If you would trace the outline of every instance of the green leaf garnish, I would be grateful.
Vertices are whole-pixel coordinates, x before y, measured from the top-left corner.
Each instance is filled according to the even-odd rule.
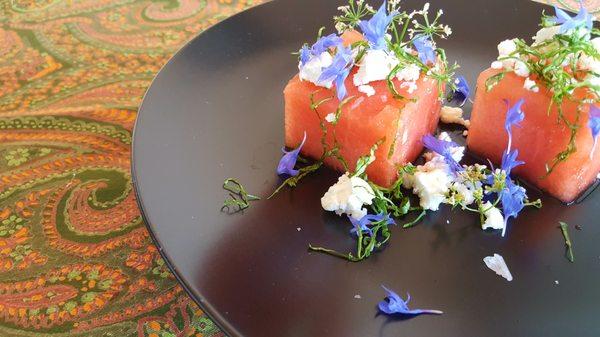
[[[568,231],[568,224],[565,224],[567,223],[561,221],[560,223],[559,221],[561,231],[563,235],[565,242],[565,246],[566,250],[565,255],[568,260],[573,263],[574,261],[574,257],[572,248],[572,244]]]
[[[230,214],[237,213],[242,211],[250,206],[250,202],[253,201],[260,200],[260,197],[250,194],[246,190],[243,185],[233,178],[229,178],[224,181],[223,185],[223,189],[229,192],[229,197],[224,202],[221,210]]]

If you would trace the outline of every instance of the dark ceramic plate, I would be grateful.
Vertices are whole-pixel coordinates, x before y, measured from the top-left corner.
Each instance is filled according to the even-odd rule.
[[[336,337],[369,336],[600,336],[600,266],[600,193],[595,193],[577,205],[565,206],[553,199],[545,197],[543,210],[526,209],[510,226],[507,238],[480,230],[476,216],[446,209],[431,214],[417,227],[407,230],[394,227],[391,241],[385,249],[366,261],[355,263],[306,251],[310,242],[349,252],[354,246],[347,220],[321,211],[320,198],[338,175],[326,170],[305,180],[296,190],[287,190],[271,200],[254,203],[244,214],[229,215],[219,212],[226,193],[220,187],[225,178],[236,177],[253,193],[266,197],[280,181],[274,173],[283,141],[283,86],[297,70],[295,58],[289,54],[306,41],[312,41],[320,25],[330,23],[339,1],[301,0],[271,2],[233,17],[213,27],[189,43],[162,69],[145,97],[135,128],[133,170],[138,198],[150,230],[162,254],[187,291],[230,336],[332,336]],[[433,0],[432,11],[443,5],[446,20],[455,32],[443,45],[452,60],[460,60],[462,74],[473,84],[477,74],[495,58],[497,42],[510,37],[534,35],[543,6],[524,0]],[[440,309],[446,314],[398,320],[377,314],[376,305],[385,295],[379,284],[413,295],[412,307]],[[509,283],[488,269],[481,260],[494,253],[502,254],[516,279]],[[559,220],[583,226],[580,232],[571,227],[576,263],[569,263],[564,256],[564,241],[557,226]],[[420,8],[420,1],[406,1],[405,8]]]

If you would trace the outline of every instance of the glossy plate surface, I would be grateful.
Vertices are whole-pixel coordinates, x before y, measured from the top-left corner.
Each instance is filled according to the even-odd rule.
[[[350,263],[328,256],[306,252],[309,242],[349,252],[354,246],[348,221],[320,210],[320,198],[338,175],[327,170],[306,179],[296,190],[287,190],[271,200],[254,203],[244,214],[227,215],[219,211],[226,194],[220,187],[225,178],[236,177],[253,193],[266,197],[280,181],[274,173],[283,141],[283,87],[297,70],[295,58],[289,54],[306,41],[313,41],[320,26],[329,23],[340,2],[317,0],[278,0],[255,8],[224,21],[200,35],[179,52],[158,75],[143,101],[135,130],[133,164],[135,184],[143,214],[164,257],[191,295],[232,336],[286,337],[303,336],[448,336],[600,336],[599,304],[600,300],[600,191],[571,207],[546,197],[543,210],[526,210],[510,227],[506,238],[479,230],[477,216],[447,209],[431,214],[417,227],[407,230],[395,228],[388,248],[362,263]],[[513,37],[534,36],[543,6],[523,0],[432,0],[432,12],[443,6],[446,20],[455,33],[443,44],[451,60],[460,60],[461,72],[473,84],[478,73],[497,56],[496,42]],[[443,316],[422,316],[407,320],[377,315],[376,304],[385,296],[380,284],[393,288],[403,295],[408,291],[412,295],[411,307],[444,310]],[[509,283],[487,268],[481,259],[496,252],[503,255],[515,279]],[[564,258],[564,240],[557,226],[559,220],[583,226],[581,232],[570,226],[576,261],[573,265]],[[421,1],[406,1],[405,8],[415,9]]]

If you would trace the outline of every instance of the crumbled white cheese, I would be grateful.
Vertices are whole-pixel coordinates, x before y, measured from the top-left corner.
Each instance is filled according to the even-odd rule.
[[[399,81],[415,82],[419,79],[420,75],[420,68],[415,64],[410,64],[397,72],[396,76]]]
[[[482,229],[486,230],[487,229],[493,229],[504,230],[505,223],[504,218],[501,212],[498,208],[494,207],[491,202],[488,201],[482,205],[484,211],[485,221],[482,225]]]
[[[498,47],[499,56],[503,57],[508,56],[516,51],[517,47],[516,44],[513,39],[509,39],[503,41],[498,44],[497,49]]]
[[[513,277],[508,268],[505,261],[502,256],[498,254],[494,254],[493,256],[484,257],[483,261],[489,269],[493,270],[496,274],[504,278],[509,282],[513,280]]]
[[[383,50],[378,50],[370,49],[362,57],[358,65],[358,70],[352,79],[355,86],[360,86],[375,81],[386,79],[390,72],[399,62],[395,56],[389,54]]]
[[[496,69],[498,70],[503,68],[504,67],[503,62],[499,61],[494,61],[491,63],[491,67],[492,69]]]
[[[361,299],[362,298],[360,294],[357,294],[353,296],[355,297],[353,298],[357,299]]]
[[[346,213],[357,221],[367,214],[367,210],[362,206],[371,204],[375,195],[373,189],[366,181],[359,177],[350,177],[348,172],[339,178],[337,183],[330,187],[321,199],[322,208],[328,211],[333,211],[340,215]]]
[[[331,65],[333,60],[331,55],[327,50],[319,55],[312,57],[309,61],[302,65],[300,62],[299,67],[299,76],[300,80],[312,82],[316,85],[328,88],[331,88],[333,83],[333,79],[326,81],[320,82],[319,79],[322,73],[323,69]]]
[[[530,71],[526,63],[522,61],[519,60],[514,62],[514,73],[519,76],[523,77],[527,77],[530,75]]]
[[[416,172],[412,175],[404,174],[403,186],[412,190],[420,198],[420,206],[426,210],[438,210],[440,204],[444,202],[454,177],[448,165],[443,157],[436,153],[428,152],[424,156],[428,161],[423,165],[416,166]],[[464,147],[453,147],[451,151],[452,156],[455,160],[460,161],[464,154]],[[450,140],[449,134],[443,132],[437,137],[442,140]]]
[[[534,80],[532,80],[528,77],[527,77],[524,82],[524,86],[523,87],[527,90],[534,92],[539,92],[539,88]]]
[[[297,230],[298,232],[301,231],[301,227],[297,227]]]
[[[423,209],[437,211],[441,203],[445,201],[448,190],[448,186],[452,180],[448,166],[442,159],[440,160],[437,158],[428,162],[424,165],[418,167],[418,171],[414,173],[413,190],[420,198],[420,205]]]
[[[330,123],[333,123],[336,119],[335,115],[334,113],[330,113],[325,116],[325,120]]]
[[[418,88],[416,82],[402,82],[400,86],[400,88],[407,88],[407,91],[410,95],[411,94]]]
[[[463,112],[462,108],[458,107],[442,106],[440,113],[440,119],[443,123],[450,124],[459,124],[464,126],[468,128],[470,125],[470,121],[463,119]]]
[[[534,44],[539,44],[548,40],[552,39],[555,35],[559,33],[560,27],[561,26],[552,26],[550,27],[545,27],[540,29],[533,38],[534,42]]]
[[[375,90],[372,86],[368,85],[361,85],[359,86],[358,87],[358,91],[364,93],[369,97],[375,94]]]

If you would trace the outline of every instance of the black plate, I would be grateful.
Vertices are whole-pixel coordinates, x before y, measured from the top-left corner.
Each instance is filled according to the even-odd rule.
[[[330,23],[340,2],[316,0],[275,1],[239,14],[217,25],[190,42],[160,72],[144,99],[135,129],[133,169],[139,201],[147,223],[165,259],[193,298],[232,336],[462,336],[600,336],[599,310],[600,296],[600,226],[599,221],[600,193],[594,193],[580,204],[565,206],[548,197],[542,210],[528,209],[510,225],[507,238],[480,230],[476,216],[446,209],[430,214],[420,225],[407,231],[395,227],[389,247],[362,263],[350,263],[328,256],[306,252],[309,242],[348,251],[354,246],[348,221],[323,211],[319,199],[339,174],[327,170],[308,178],[294,191],[285,191],[272,200],[257,202],[243,214],[227,215],[219,211],[226,193],[220,187],[226,177],[236,177],[252,192],[265,197],[280,182],[274,172],[283,142],[283,86],[298,69],[292,53],[305,41],[312,41],[321,25]],[[523,0],[434,0],[431,11],[443,6],[446,20],[454,30],[453,36],[443,44],[452,60],[460,60],[462,72],[472,84],[478,73],[495,58],[497,41],[517,36],[528,37],[535,33],[543,6]],[[412,307],[444,310],[444,316],[422,316],[406,320],[377,315],[376,305],[385,295],[379,284],[413,295]],[[516,279],[510,283],[488,270],[481,259],[494,253],[502,254]],[[559,220],[584,227],[580,232],[571,228],[576,261],[573,265],[564,258],[564,241],[557,226]],[[421,1],[406,1],[405,7],[415,9]]]

